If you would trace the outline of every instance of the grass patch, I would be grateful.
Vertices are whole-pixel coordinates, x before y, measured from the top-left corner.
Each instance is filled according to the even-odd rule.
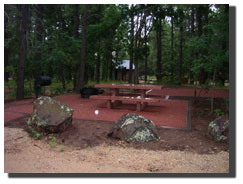
[[[124,84],[128,82],[124,81],[120,81],[114,80],[109,80],[107,81],[100,81],[100,84],[104,84],[102,83],[109,84]],[[86,87],[92,87],[96,84],[99,84],[95,81],[88,81],[88,84],[87,82]]]

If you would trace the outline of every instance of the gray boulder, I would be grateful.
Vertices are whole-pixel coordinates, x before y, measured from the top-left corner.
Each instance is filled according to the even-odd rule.
[[[40,97],[34,102],[33,111],[30,118],[28,120],[27,124],[33,127],[37,131],[42,131],[54,133],[61,132],[65,131],[65,130],[72,122],[73,109],[66,105],[49,97],[45,96],[41,96],[43,97]]]
[[[209,123],[208,128],[208,133],[211,138],[215,141],[217,142],[221,142],[226,140],[228,139],[229,129],[229,120],[224,121],[222,117],[219,117],[217,118],[213,121]]]
[[[124,115],[123,115],[112,128],[108,134],[109,138],[110,137],[121,139],[125,139],[128,142],[146,142],[154,140],[159,140],[158,132],[153,122],[152,121],[145,118],[134,113],[129,113]]]

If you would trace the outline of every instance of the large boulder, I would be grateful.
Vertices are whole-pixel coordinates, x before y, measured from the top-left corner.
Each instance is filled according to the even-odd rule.
[[[30,118],[28,120],[28,125],[32,126],[35,130],[40,131],[50,132],[52,133],[63,132],[72,122],[73,109],[66,105],[49,97],[46,96],[42,96],[37,99],[34,103],[33,111]]]
[[[209,123],[208,128],[208,134],[213,140],[217,142],[221,142],[226,140],[228,139],[229,129],[229,120],[226,120],[226,121],[221,117],[216,118],[214,121],[213,121]]]
[[[142,116],[140,116],[134,113],[130,113],[123,115],[112,128],[108,134],[109,138],[110,137],[121,139],[125,139],[128,142],[146,142],[159,139],[158,132],[154,124],[151,120],[149,120]]]

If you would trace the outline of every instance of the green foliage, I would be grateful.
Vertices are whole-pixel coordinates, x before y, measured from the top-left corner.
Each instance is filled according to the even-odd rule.
[[[64,91],[64,89],[60,87],[55,88],[53,90],[55,95],[62,94]]]
[[[35,140],[36,138],[36,140],[41,138],[42,134],[37,132],[31,125],[28,125],[27,130],[34,138]]]
[[[34,94],[34,90],[30,90],[29,88],[24,88],[24,96],[32,96]]]
[[[57,143],[56,138],[53,134],[50,135],[51,141],[49,143],[50,147],[52,148],[56,147]]]
[[[126,81],[122,81],[112,80],[108,80],[106,81],[100,81],[100,83],[113,84],[122,84],[126,83]],[[87,85],[85,86],[90,87],[92,87],[96,84],[98,83],[95,81],[88,81]]]
[[[34,94],[34,90],[30,90],[29,88],[24,88],[24,96],[32,96]],[[11,96],[14,97],[16,96],[17,92],[17,88],[14,88],[11,93]]]
[[[4,68],[5,73],[6,72],[12,72],[16,69],[13,68],[15,67],[11,65]]]
[[[61,151],[63,152],[65,148],[64,145],[61,145],[60,150]]]
[[[202,116],[206,115],[211,111],[207,108],[205,109],[200,110],[199,115]]]
[[[110,146],[108,148],[110,152],[112,150],[112,146]]]
[[[187,77],[197,81],[204,75],[206,80],[212,80],[214,71],[216,69],[215,81],[218,85],[222,85],[224,80],[228,80],[229,76],[229,22],[228,18],[229,14],[225,5],[163,5],[135,4],[131,5],[100,4],[98,5],[88,5],[88,17],[86,39],[86,56],[85,61],[86,69],[85,73],[87,85],[92,87],[95,83],[98,54],[100,57],[100,83],[118,83],[113,76],[109,79],[109,73],[116,66],[110,61],[114,60],[119,61],[130,58],[131,48],[131,16],[134,16],[134,39],[133,52],[138,59],[138,69],[140,77],[145,74],[145,59],[148,55],[148,62],[147,69],[148,75],[155,75],[157,67],[156,63],[157,57],[156,32],[158,28],[157,20],[162,19],[162,34],[161,47],[162,51],[161,64],[163,78],[161,83],[166,84],[180,84],[180,79],[176,80],[178,73],[178,64],[180,40],[180,24],[183,25],[182,71],[183,77]],[[24,74],[25,79],[32,81],[31,85],[33,86],[34,71],[39,70],[41,74],[50,76],[54,79],[50,90],[53,95],[64,93],[61,82],[63,78],[67,88],[73,88],[73,80],[77,78],[78,70],[80,66],[81,51],[82,16],[85,5],[79,5],[77,15],[76,14],[76,5],[49,5],[43,5],[43,10],[42,14],[43,20],[40,21],[39,12],[35,11],[38,5],[30,5],[30,12],[28,26],[27,49]],[[16,79],[17,79],[20,45],[20,26],[22,19],[20,9],[20,5],[11,5],[4,6],[4,43],[5,55],[8,61],[4,67],[4,71],[9,73],[10,77],[14,79],[8,83],[8,87],[16,87]],[[198,24],[197,13],[199,9],[202,14],[202,34],[198,37]],[[194,9],[194,32],[193,34],[191,28],[192,15]],[[33,91],[27,89],[24,96],[29,96],[33,95]],[[173,19],[173,46],[172,48],[171,25]],[[43,27],[43,34],[40,35],[39,28],[39,21]],[[148,34],[146,40],[144,35],[146,26]],[[141,17],[147,15],[145,23]],[[11,95],[16,96],[16,89]],[[40,42],[38,36],[43,36]],[[141,33],[138,32],[141,25]],[[25,87],[30,83],[26,82]]]
[[[221,109],[215,109],[214,112],[217,116],[223,116],[224,115],[224,111],[223,113]]]
[[[7,84],[7,82],[4,82],[4,84],[5,86],[16,87],[16,81],[14,80],[9,80]]]

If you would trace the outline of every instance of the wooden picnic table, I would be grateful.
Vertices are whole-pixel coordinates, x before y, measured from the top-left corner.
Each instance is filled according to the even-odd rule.
[[[146,91],[155,90],[159,90],[163,89],[163,86],[161,85],[144,85],[128,84],[96,84],[95,87],[97,88],[112,89],[112,96],[119,96],[120,93],[119,92],[120,89],[130,89],[139,90],[141,95],[141,98],[146,98]]]
[[[97,95],[89,97],[92,99],[99,99],[106,100],[107,102],[107,108],[112,108],[112,106],[116,106],[120,104],[124,101],[132,102],[136,102],[137,106],[137,111],[141,111],[143,109],[147,106],[148,102],[157,102],[161,101],[159,99],[151,98],[147,98],[146,92],[154,89],[155,90],[160,90],[164,87],[160,85],[144,85],[126,84],[96,84],[95,87],[98,88],[107,89],[111,89],[112,91],[112,95],[110,96]],[[130,94],[133,94],[131,93],[126,93],[119,91],[122,89],[131,89],[138,90],[139,92],[137,96],[138,97],[129,97]]]

